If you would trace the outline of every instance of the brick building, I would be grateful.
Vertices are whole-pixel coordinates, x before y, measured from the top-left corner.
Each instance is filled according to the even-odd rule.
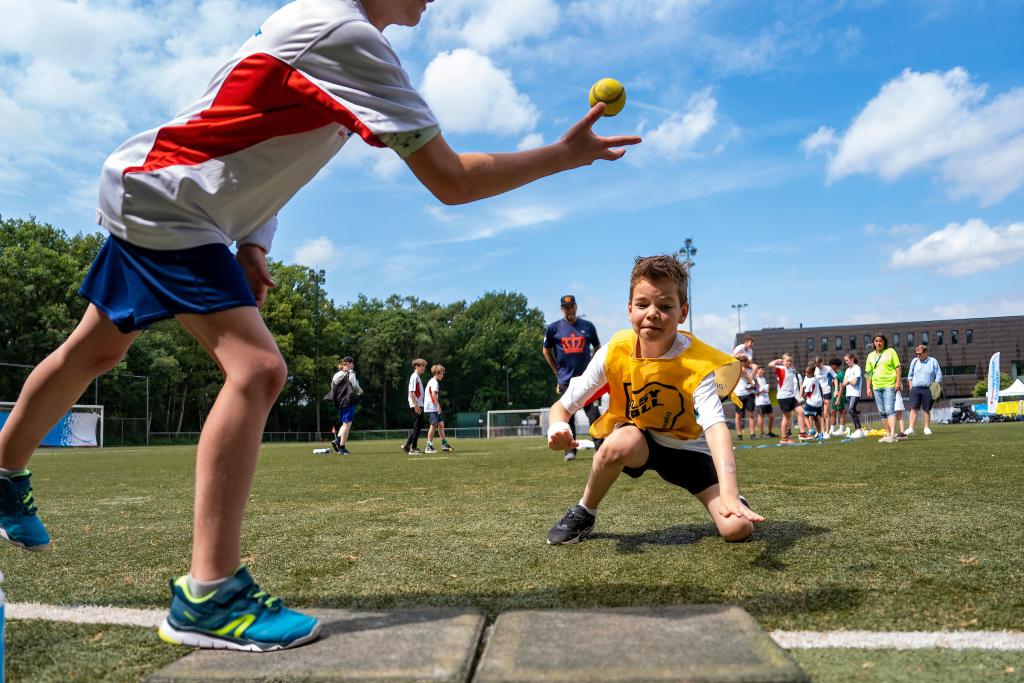
[[[765,364],[787,352],[792,354],[801,372],[809,360],[819,355],[827,359],[839,357],[851,350],[856,353],[862,366],[867,355],[873,348],[871,342],[874,335],[883,334],[900,355],[904,368],[908,367],[916,344],[928,345],[930,355],[938,358],[944,377],[944,394],[949,398],[969,396],[975,384],[986,376],[989,359],[997,351],[1001,352],[1001,371],[1010,375],[1012,379],[1024,375],[1024,316],[975,318],[818,327],[772,328],[753,330],[737,335],[737,345],[748,334],[754,341],[754,357],[756,362]]]

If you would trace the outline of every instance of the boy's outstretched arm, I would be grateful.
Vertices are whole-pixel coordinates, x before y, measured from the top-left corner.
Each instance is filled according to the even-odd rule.
[[[739,495],[735,459],[728,428],[724,422],[720,422],[711,426],[704,432],[705,438],[709,446],[719,479],[719,497],[720,513],[726,518],[733,516],[742,517],[752,522],[761,522],[765,519],[743,504],[739,499]]]
[[[623,136],[605,137],[596,135],[591,128],[604,112],[604,103],[598,103],[557,142],[537,149],[511,153],[456,153],[440,134],[408,157],[406,163],[422,184],[444,204],[452,205],[467,203],[506,192],[552,174],[588,165],[599,159],[616,160],[625,154],[624,146],[638,144],[642,139],[637,136]]]
[[[579,444],[573,437],[567,421],[572,417],[559,400],[551,406],[549,414],[548,447],[556,451],[562,451],[577,448]]]

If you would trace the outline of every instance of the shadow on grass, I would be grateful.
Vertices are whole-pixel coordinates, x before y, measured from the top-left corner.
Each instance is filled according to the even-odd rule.
[[[779,571],[784,570],[786,565],[781,561],[781,556],[795,545],[798,540],[828,533],[830,529],[796,521],[768,521],[755,526],[754,535],[746,542],[763,544],[764,548],[758,557],[753,561],[752,566]],[[644,546],[678,546],[694,544],[705,538],[718,538],[719,534],[715,525],[711,522],[700,524],[684,524],[657,531],[634,534],[593,533],[588,540],[614,540],[617,544],[616,551],[627,554],[643,553]]]

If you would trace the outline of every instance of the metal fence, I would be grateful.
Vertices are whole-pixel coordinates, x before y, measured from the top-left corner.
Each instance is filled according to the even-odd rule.
[[[330,432],[323,432],[318,435],[316,431],[296,431],[292,432],[263,432],[262,443],[327,443],[335,436]],[[149,445],[185,445],[198,443],[200,432],[149,432]],[[408,434],[408,429],[390,429],[388,430],[366,430],[352,431],[349,436],[349,442],[360,441],[404,440]],[[471,428],[445,428],[446,436],[457,439],[475,439],[484,437],[486,429],[477,427]],[[121,444],[114,440],[107,445],[131,445],[126,443]],[[425,430],[421,435],[425,436]]]

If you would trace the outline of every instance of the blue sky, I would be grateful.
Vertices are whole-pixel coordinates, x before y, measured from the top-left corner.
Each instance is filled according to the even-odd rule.
[[[436,0],[417,29],[387,30],[412,79],[438,114],[446,139],[459,151],[507,151],[553,142],[586,111],[589,85],[607,75],[624,82],[630,99],[621,115],[598,122],[599,133],[640,133],[646,141],[619,162],[595,164],[471,206],[442,207],[392,154],[353,141],[282,212],[273,257],[327,269],[327,291],[336,302],[399,293],[445,303],[495,290],[520,290],[553,321],[561,294],[576,293],[581,314],[595,322],[603,339],[626,324],[625,303],[632,256],[677,251],[690,236],[697,246],[692,301],[695,333],[724,348],[738,326],[732,304],[745,303],[744,328],[1020,314],[1024,230],[1024,5],[1016,2],[744,2],[689,0]],[[161,123],[201,92],[215,69],[281,3],[234,0],[0,0],[0,215],[37,217],[71,231],[92,230],[98,172],[105,157],[127,136]]]

